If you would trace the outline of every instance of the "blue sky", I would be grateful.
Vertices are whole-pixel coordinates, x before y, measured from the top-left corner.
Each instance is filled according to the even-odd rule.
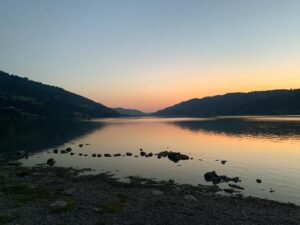
[[[234,91],[244,91],[279,88],[291,88],[300,87],[300,69],[298,65],[300,61],[300,0],[201,0],[195,1],[137,0],[101,1],[89,0],[85,1],[75,0],[28,0],[24,1],[10,0],[0,0],[0,54],[1,70],[11,73],[26,76],[31,79],[58,86],[78,93],[110,106],[131,107],[151,111],[191,98]]]

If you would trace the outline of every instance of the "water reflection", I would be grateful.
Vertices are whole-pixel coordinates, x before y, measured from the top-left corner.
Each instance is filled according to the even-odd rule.
[[[77,121],[65,120],[20,120],[14,121],[8,120],[6,121],[0,121],[0,153],[11,154],[16,151],[22,150],[26,150],[28,152],[36,152],[40,150],[62,145],[65,143],[75,139],[77,139],[89,134],[95,130],[104,128],[106,125],[100,122]]]
[[[292,120],[272,120],[260,118],[220,118],[211,120],[175,121],[170,122],[170,123],[193,132],[201,132],[221,134],[225,135],[234,136],[247,136],[255,138],[283,139],[292,139],[296,138],[300,136],[300,121]]]

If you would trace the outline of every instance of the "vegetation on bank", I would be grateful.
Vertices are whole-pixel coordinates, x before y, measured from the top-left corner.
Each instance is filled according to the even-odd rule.
[[[81,96],[67,91],[61,88],[52,86],[29,80],[29,79],[16,76],[0,71],[0,118],[44,118],[54,117],[57,118],[70,118],[79,117],[83,118],[106,117],[112,117],[119,116],[119,113],[112,109]]]
[[[199,116],[203,117],[203,116],[236,115],[300,115],[300,89],[296,89],[294,90],[280,90],[260,91],[245,93],[227,93],[229,94],[215,96],[198,99],[192,99],[161,110],[153,114],[159,116],[191,116],[195,117]]]

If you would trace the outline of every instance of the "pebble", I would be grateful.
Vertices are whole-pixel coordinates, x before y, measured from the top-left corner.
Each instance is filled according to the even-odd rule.
[[[152,190],[152,194],[155,195],[163,195],[163,192],[159,190]]]
[[[196,202],[199,200],[197,198],[192,195],[185,195],[184,198],[184,200],[191,202]]]

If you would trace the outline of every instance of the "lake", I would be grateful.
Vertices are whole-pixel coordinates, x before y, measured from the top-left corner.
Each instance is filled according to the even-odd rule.
[[[93,168],[93,173],[104,172],[111,172],[124,181],[126,176],[134,175],[161,180],[167,180],[172,179],[179,183],[198,184],[210,184],[203,179],[206,172],[215,171],[220,175],[226,175],[230,177],[238,176],[241,180],[240,185],[246,189],[241,192],[247,196],[255,196],[285,202],[300,203],[300,116],[281,116],[279,117],[229,117],[207,118],[158,118],[152,117],[136,118],[102,119],[87,121],[38,120],[34,121],[1,121],[0,138],[0,154],[13,154],[17,151],[24,150],[32,153],[28,158],[21,160],[26,167],[46,162],[50,158],[54,158],[57,166],[70,166],[78,168]],[[167,158],[147,157],[133,157],[140,154],[140,148],[147,152],[157,153],[164,150],[180,152],[194,158],[174,163]],[[92,154],[124,154],[130,151],[134,156],[110,157],[92,157]],[[70,146],[75,154],[53,154],[53,148],[64,149]],[[228,184],[224,183],[219,186],[228,188]],[[88,154],[88,156],[79,156],[79,153]],[[222,165],[221,161],[226,159],[227,163]],[[258,178],[262,180],[260,184],[256,182]],[[270,189],[275,191],[271,194]],[[79,144],[84,144],[80,148]]]

